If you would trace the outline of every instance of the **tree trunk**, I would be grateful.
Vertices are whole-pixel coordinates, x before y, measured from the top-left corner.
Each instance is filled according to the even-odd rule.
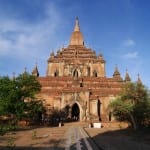
[[[133,116],[130,112],[129,115],[130,116],[133,127],[134,130],[137,130],[137,125]]]

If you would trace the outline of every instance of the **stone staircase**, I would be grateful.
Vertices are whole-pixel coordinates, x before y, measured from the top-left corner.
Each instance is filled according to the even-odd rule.
[[[122,129],[123,128],[127,128],[129,125],[128,124],[124,122],[110,121],[101,121],[100,124],[101,122],[101,127],[104,128],[118,128]],[[76,122],[69,122],[65,123],[64,122],[65,126],[71,127],[69,126],[78,126],[86,128],[89,128],[90,126],[91,122],[87,121],[78,121]],[[100,121],[98,120],[94,120],[92,123],[93,125],[93,123],[97,123]]]

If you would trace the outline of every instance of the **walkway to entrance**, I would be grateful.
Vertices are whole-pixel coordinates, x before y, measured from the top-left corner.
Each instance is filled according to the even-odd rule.
[[[63,140],[59,143],[59,147],[64,148],[64,150],[83,150],[81,149],[88,150],[99,150],[97,146],[98,145],[95,145],[91,139],[87,134],[82,127],[78,125],[76,126],[75,127],[75,123],[73,126],[68,127],[68,129],[65,135]],[[59,148],[57,149],[59,150]]]

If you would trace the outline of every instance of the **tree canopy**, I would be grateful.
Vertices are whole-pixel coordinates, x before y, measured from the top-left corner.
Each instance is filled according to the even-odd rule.
[[[22,74],[21,74],[17,77],[13,79],[11,79],[8,77],[0,77],[0,115],[7,115],[12,114],[16,116],[18,120],[26,116],[26,113],[24,112],[28,112],[28,116],[33,117],[33,114],[39,111],[42,111],[43,109],[42,102],[37,100],[37,99],[35,96],[36,93],[40,91],[41,87],[41,86],[37,80],[36,81],[36,77],[31,75],[26,72]]]
[[[117,120],[126,121],[130,122],[133,126],[135,130],[140,127],[145,126],[149,126],[150,124],[150,95],[148,90],[143,84],[139,83],[126,83],[120,95],[114,100],[110,103],[109,108],[111,108],[113,113]]]

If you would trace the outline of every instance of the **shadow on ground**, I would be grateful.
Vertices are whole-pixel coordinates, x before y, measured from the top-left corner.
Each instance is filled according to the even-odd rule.
[[[93,128],[87,128],[85,129],[89,136],[93,137],[94,142],[98,145],[100,149],[107,150],[135,150],[133,149],[140,150],[150,150],[150,129],[148,129],[140,131],[136,131],[136,132],[131,129],[127,128],[128,129],[124,129],[106,128],[97,129]]]

